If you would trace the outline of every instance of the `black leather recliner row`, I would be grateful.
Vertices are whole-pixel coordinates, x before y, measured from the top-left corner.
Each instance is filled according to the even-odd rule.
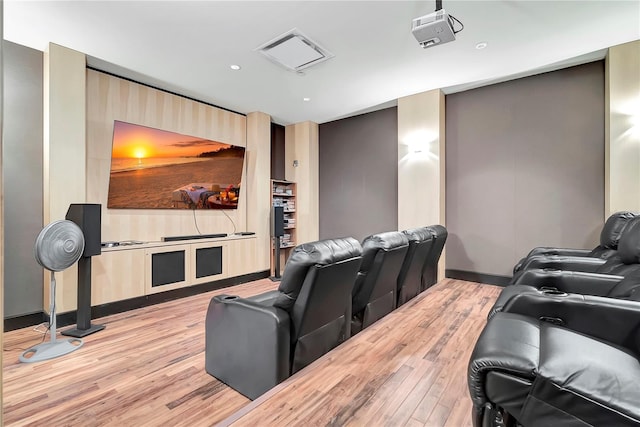
[[[300,245],[295,248],[287,261],[278,290],[247,298],[225,295],[212,297],[206,316],[205,327],[205,368],[207,372],[249,398],[254,399],[350,337],[351,295],[353,285],[361,263],[362,248],[359,242],[351,237],[314,242]]]
[[[472,420],[474,426],[636,426],[640,424],[640,303],[574,295],[570,302],[571,308],[564,307],[558,312],[544,305],[533,305],[520,313],[500,312],[490,319],[479,338],[471,357],[468,370],[469,388],[473,404]]]
[[[585,249],[559,248],[549,247],[537,247],[531,250],[528,255],[520,260],[515,266],[513,270],[514,276],[517,272],[531,268],[539,268],[538,262],[549,256],[569,256],[605,259],[615,255],[621,235],[628,223],[635,218],[635,214],[631,212],[626,211],[613,213],[606,221],[600,234],[600,244],[591,250]]]
[[[225,295],[212,298],[207,313],[205,325],[206,334],[205,367],[207,372],[249,398],[254,399],[315,360],[361,330],[395,309],[399,301],[403,303],[434,283],[436,266],[425,264],[438,262],[447,235],[445,227],[434,226],[400,232],[382,233],[365,238],[362,245],[353,238],[333,239],[302,244],[296,247],[287,261],[278,290],[247,298]]]
[[[448,234],[445,227],[437,225],[408,230],[380,233],[365,238],[363,242],[363,261],[353,289],[353,303],[352,334],[355,334],[391,312],[437,282],[437,265]]]
[[[516,285],[506,286],[489,314],[489,319],[477,343],[469,363],[468,374],[469,388],[473,403],[473,422],[475,426],[545,426],[549,425],[576,426],[640,425],[640,269],[640,221],[622,213],[618,219],[626,217],[627,223],[618,229],[621,234],[617,252],[602,264],[621,274],[616,276],[578,271],[555,271],[536,269],[525,271],[519,277]],[[612,225],[608,220],[604,231]]]
[[[570,262],[556,265],[564,269],[534,269],[522,270],[513,284],[504,288],[490,312],[489,316],[500,310],[515,297],[520,294],[541,289],[547,294],[560,293],[575,293],[623,299],[633,298],[640,288],[640,216],[629,222],[619,242],[617,253],[597,267],[593,273],[578,270],[584,264]],[[571,268],[578,269],[574,272]]]
[[[516,284],[527,270],[539,268],[591,272],[598,272],[606,274],[611,274],[621,262],[617,256],[619,244],[623,237],[629,230],[637,218],[632,212],[619,212],[610,216],[605,223],[600,235],[600,244],[592,250],[586,253],[580,254],[578,249],[562,249],[536,248],[525,258],[514,267],[514,274],[510,284]]]

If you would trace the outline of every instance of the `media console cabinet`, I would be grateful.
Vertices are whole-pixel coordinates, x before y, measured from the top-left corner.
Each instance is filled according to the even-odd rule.
[[[162,241],[123,246],[105,247],[100,255],[92,258],[92,306],[133,298],[224,279],[256,272],[257,258],[257,240],[255,236],[244,236],[233,235],[221,238],[186,240],[172,242]]]

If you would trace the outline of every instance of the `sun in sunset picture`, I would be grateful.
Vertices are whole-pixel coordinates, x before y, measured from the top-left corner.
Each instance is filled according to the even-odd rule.
[[[216,141],[181,134],[120,121],[114,121],[108,202],[107,208],[149,208],[232,209],[237,208],[244,157],[244,148]]]

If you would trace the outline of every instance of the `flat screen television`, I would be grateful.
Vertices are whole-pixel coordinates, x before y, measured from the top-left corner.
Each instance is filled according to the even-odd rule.
[[[111,163],[107,207],[113,209],[237,209],[241,185],[245,148],[220,142],[120,121],[114,121]]]

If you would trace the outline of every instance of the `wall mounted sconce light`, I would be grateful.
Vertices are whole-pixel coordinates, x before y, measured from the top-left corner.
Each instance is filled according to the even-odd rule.
[[[426,130],[420,130],[407,135],[404,139],[403,143],[407,146],[409,155],[425,153],[423,154],[432,154],[432,145],[438,141],[438,136],[436,133]]]

